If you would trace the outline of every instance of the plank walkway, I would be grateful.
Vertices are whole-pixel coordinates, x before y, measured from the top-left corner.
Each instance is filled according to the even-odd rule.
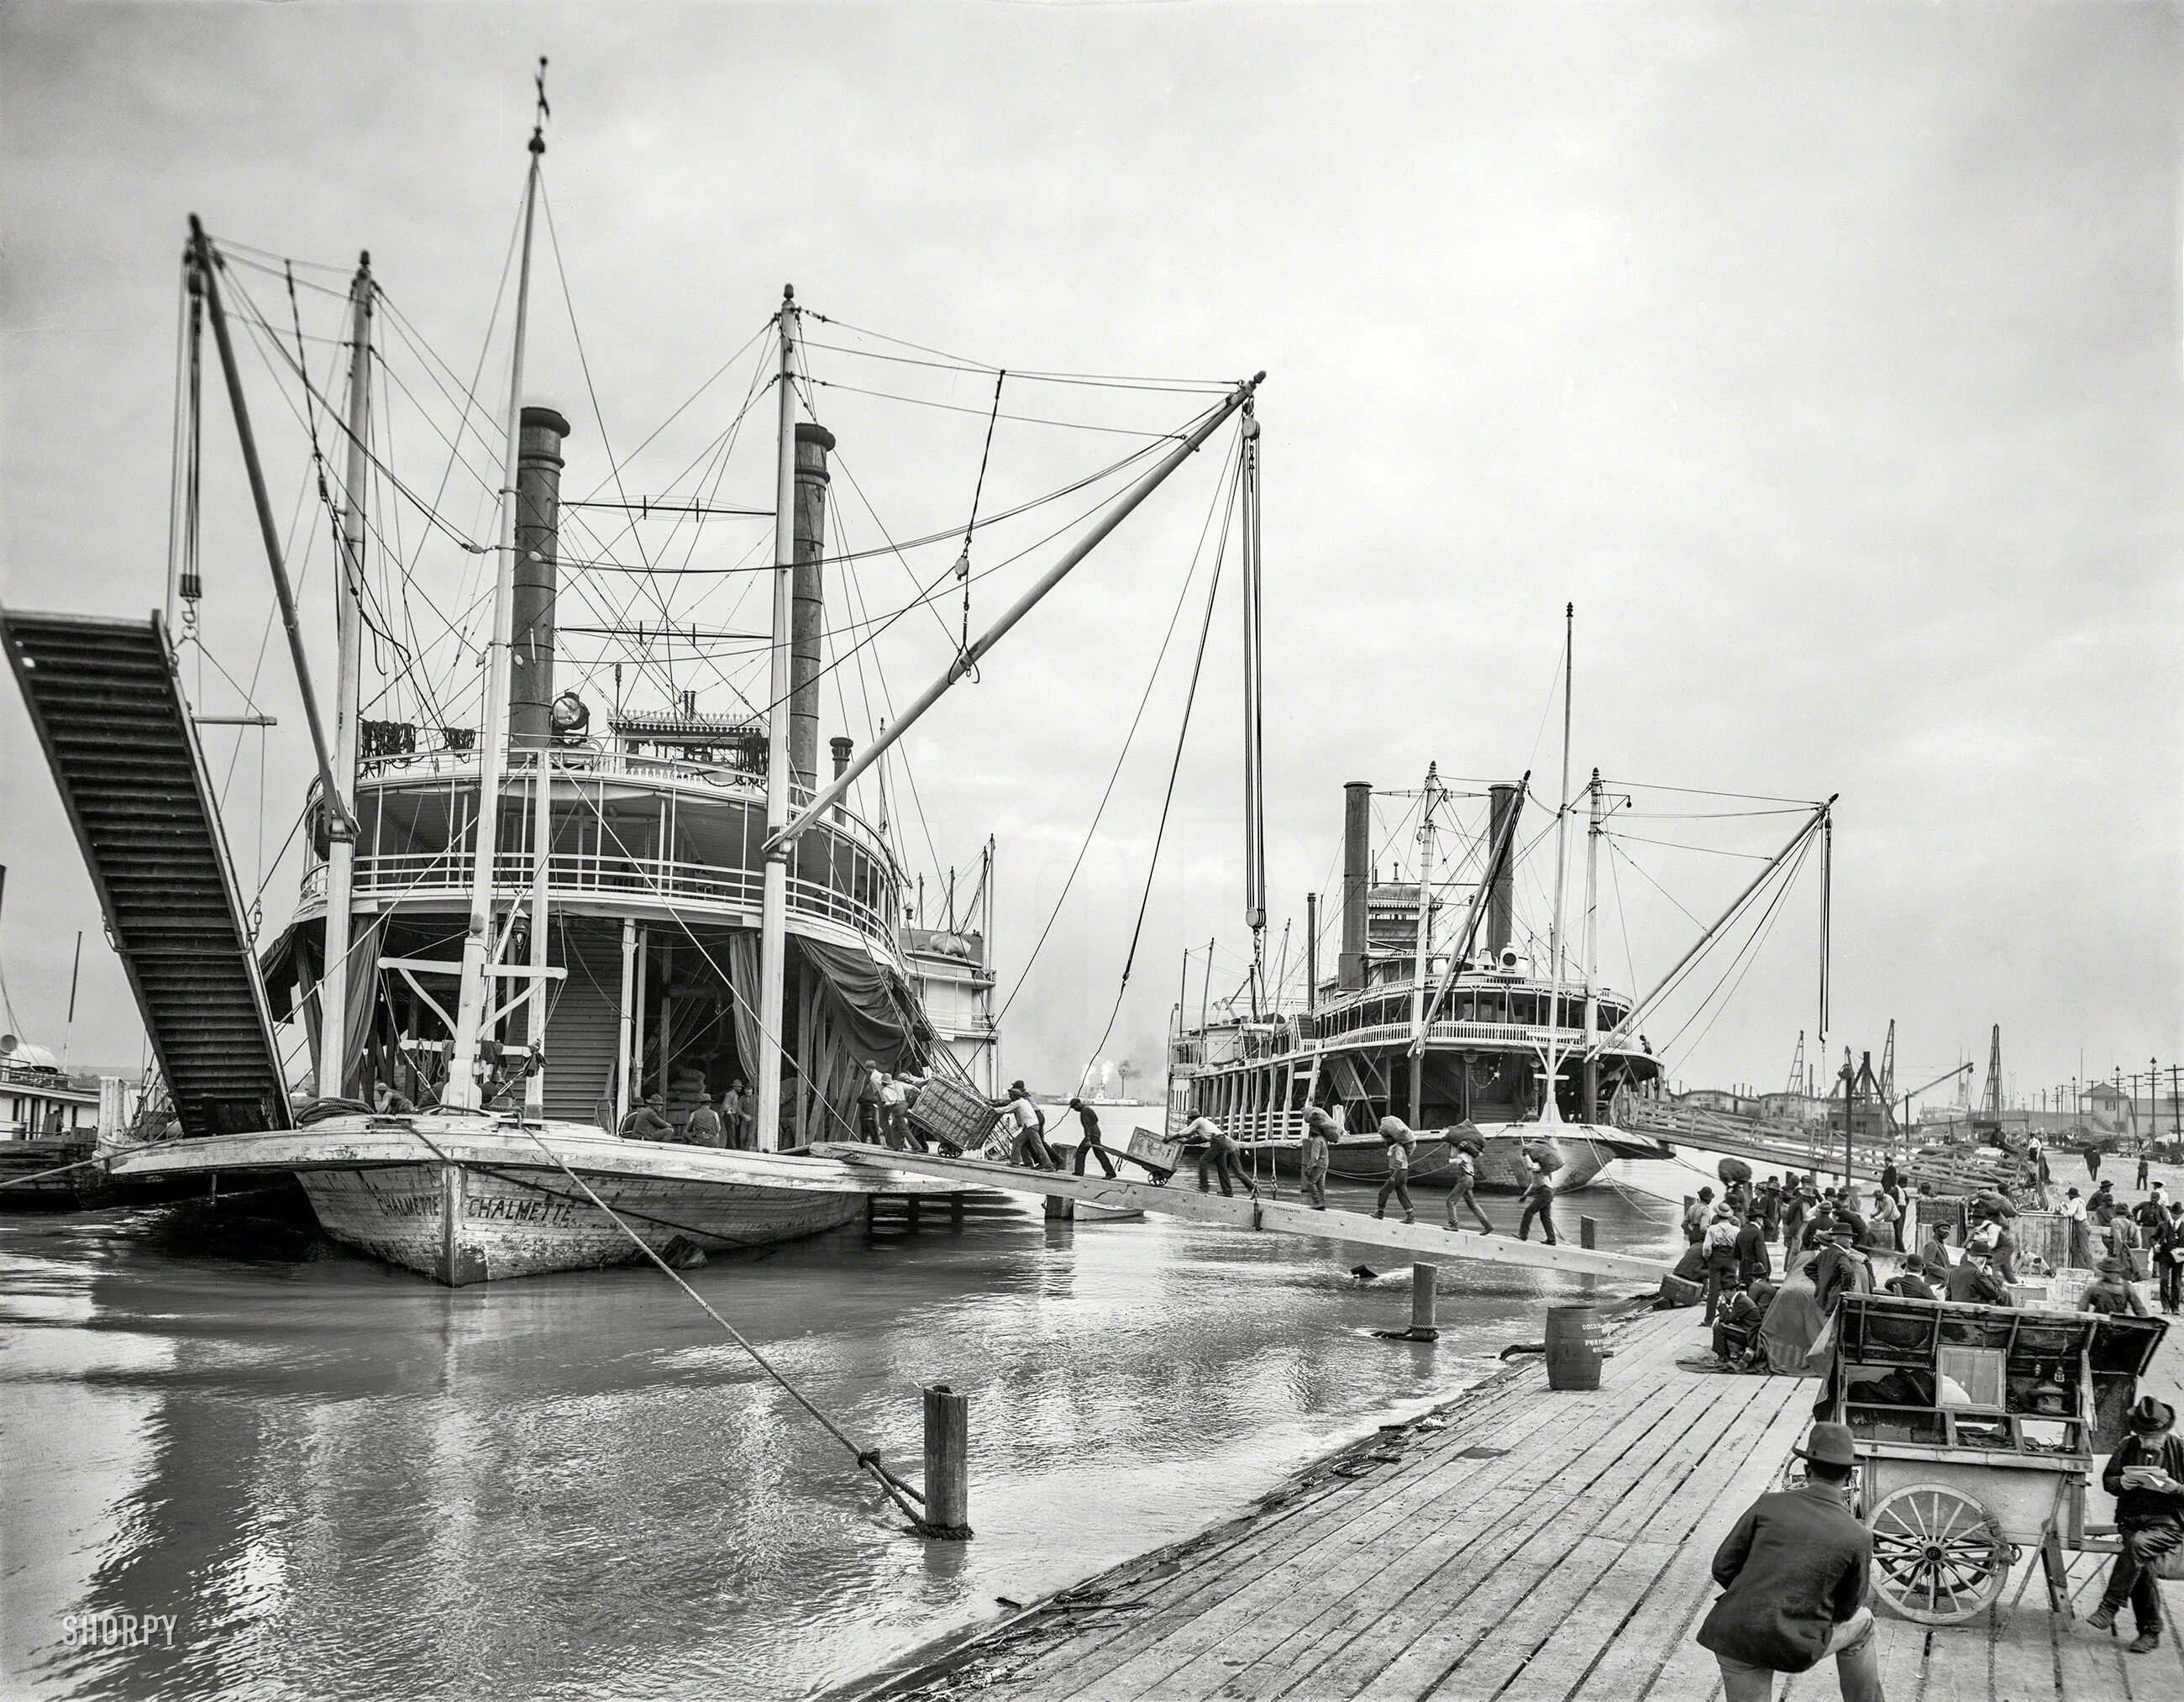
[[[1722,1695],[1715,1663],[1692,1637],[1714,1594],[1708,1568],[1716,1545],[1752,1498],[1775,1484],[1809,1418],[1814,1381],[1703,1373],[1678,1363],[1705,1357],[1696,1312],[1641,1314],[1617,1332],[1599,1392],[1552,1392],[1536,1359],[1513,1368],[1423,1419],[1384,1430],[1323,1460],[1242,1517],[1120,1566],[863,1688],[866,1697],[1087,1699],[1451,1698],[1518,1702],[1708,1702]],[[1964,1627],[1933,1631],[1882,1616],[1882,1669],[1891,1702],[2077,1702],[2184,1699],[2183,1587],[2169,1585],[2170,1634],[2157,1655],[2126,1657],[2123,1641],[2051,1615],[2036,1577],[2012,1607],[2030,1558],[1987,1616]],[[1831,1662],[1777,1691],[1797,1702],[1838,1694]],[[2088,1554],[2072,1565],[2081,1613],[2092,1606],[2108,1561]]]

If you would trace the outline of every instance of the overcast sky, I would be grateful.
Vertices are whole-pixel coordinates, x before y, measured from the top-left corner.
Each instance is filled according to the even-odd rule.
[[[2180,740],[2178,20],[2164,5],[1440,5],[9,7],[1,17],[0,583],[10,605],[138,613],[164,586],[178,247],[192,209],[221,237],[331,265],[368,247],[392,299],[465,376],[484,337],[521,180],[532,60],[551,56],[549,187],[599,415],[549,281],[526,392],[571,415],[571,480],[607,479],[602,430],[624,453],[765,322],[784,282],[837,319],[1014,368],[1229,377],[1264,367],[1271,897],[1275,936],[1333,865],[1345,779],[1415,788],[1424,772],[1556,780],[1552,701],[1563,603],[1578,606],[1577,773],[1839,802],[1835,847],[1835,1046],[1879,1047],[1892,1017],[1906,1075],[1984,1055],[1994,1022],[2020,1091],[2176,1054],[2184,1019],[2184,740]],[[910,741],[923,818],[904,848],[928,873],[998,834],[1003,987],[1012,987],[1083,840],[1213,496],[1220,446],[1167,488]],[[11,682],[0,689],[0,957],[25,1030],[58,1043],[75,931],[88,932],[75,1057],[134,1065],[138,1030],[74,845]],[[1005,1032],[1011,1072],[1067,1087],[1105,1026],[1145,873],[1197,618],[1193,604],[1091,854]],[[1214,997],[1241,974],[1240,690],[1233,579],[1224,589],[1136,977],[1110,1053],[1156,1069],[1184,943],[1221,935]],[[845,462],[896,537],[961,524],[975,480],[991,382],[978,374],[821,365],[813,371],[970,410],[956,415],[822,391]],[[1610,979],[1648,985],[1757,865],[1647,841],[1772,851],[1791,822],[1629,823],[1602,952]],[[1809,868],[1718,1018],[1674,1007],[1650,1026],[1686,1083],[1781,1085],[1799,1030],[1815,1030],[1816,871]],[[213,735],[237,857],[277,928],[295,880],[273,861],[309,760],[277,647],[259,689],[274,714],[261,835],[255,736]],[[207,629],[215,656],[246,672],[259,656],[267,593],[223,406],[207,407]],[[1109,460],[1131,440],[1003,421],[984,505],[1025,499]],[[1018,391],[1024,414],[1170,427],[1194,398]],[[301,488],[303,438],[260,366],[253,389],[284,515]],[[897,702],[948,659],[939,624],[921,617],[885,652]],[[743,399],[742,370],[679,427],[700,446]],[[860,568],[869,607],[904,600],[899,564]],[[761,449],[720,499],[770,501]],[[331,671],[322,548],[306,597]],[[406,477],[438,472],[430,444],[395,444]],[[1036,561],[979,584],[983,619]],[[452,596],[465,563],[423,557]],[[482,493],[449,504],[475,529]]]

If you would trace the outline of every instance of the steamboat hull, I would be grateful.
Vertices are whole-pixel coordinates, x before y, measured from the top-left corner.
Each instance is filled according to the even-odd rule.
[[[122,1161],[132,1172],[227,1175],[273,1171],[294,1175],[326,1235],[348,1247],[452,1286],[621,1265],[646,1259],[646,1249],[673,1264],[705,1254],[765,1247],[840,1228],[858,1218],[870,1194],[945,1192],[930,1180],[855,1169],[829,1159],[625,1141],[574,1125],[549,1124],[543,1135],[482,1119],[337,1119],[307,1130],[173,1142]]]

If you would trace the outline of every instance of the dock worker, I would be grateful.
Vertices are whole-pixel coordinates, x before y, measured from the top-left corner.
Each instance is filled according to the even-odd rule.
[[[1313,1106],[1306,1112],[1306,1124],[1300,1158],[1302,1191],[1315,1210],[1327,1210],[1325,1186],[1330,1163],[1331,1142],[1339,1136],[1339,1127],[1325,1110]]]
[[[2100,1604],[2085,1621],[2089,1629],[2103,1632],[2112,1629],[2118,1613],[2128,1602],[2134,1610],[2138,1635],[2126,1648],[2133,1654],[2154,1653],[2160,1643],[2161,1599],[2154,1570],[2157,1562],[2184,1543],[2184,1442],[2175,1437],[2176,1409],[2150,1394],[2143,1396],[2127,1415],[2129,1434],[2109,1457],[2103,1475],[2103,1489],[2116,1498],[2115,1524],[2121,1545]]]
[[[1554,1186],[1551,1173],[1534,1163],[1528,1154],[1519,1156],[1527,1178],[1523,1194],[1523,1209],[1520,1215],[1519,1241],[1528,1240],[1529,1227],[1536,1220],[1542,1228],[1544,1242],[1550,1246],[1557,1244],[1558,1238],[1552,1216]]]
[[[2169,1203],[2154,1233],[2150,1238],[2159,1273],[2160,1301],[2164,1312],[2174,1315],[2184,1309],[2184,1197]]]
[[[2110,1315],[2148,1315],[2148,1309],[2132,1285],[2128,1263],[2113,1254],[2102,1261],[2094,1282],[2087,1287],[2081,1301],[2081,1310]]]
[[[1081,1127],[1081,1137],[1071,1164],[1073,1175],[1085,1175],[1089,1158],[1097,1158],[1108,1180],[1114,1180],[1117,1175],[1116,1165],[1103,1144],[1099,1118],[1095,1111],[1079,1098],[1072,1097],[1067,1108],[1078,1114]]]
[[[1476,1219],[1482,1233],[1494,1233],[1494,1226],[1475,1199],[1474,1191],[1477,1181],[1477,1161],[1468,1148],[1459,1144],[1451,1147],[1450,1186],[1446,1208],[1446,1223],[1451,1230],[1458,1229],[1457,1213],[1460,1206],[1468,1209]]]
[[[1845,1425],[1825,1422],[1814,1425],[1805,1447],[1793,1450],[1808,1463],[1807,1475],[1797,1488],[1763,1494],[1743,1514],[1714,1555],[1712,1576],[1724,1589],[1697,1633],[1697,1642],[1713,1654],[1721,1670],[1724,1702],[1772,1702],[1776,1672],[1806,1672],[1832,1655],[1843,1702],[1883,1702],[1872,1613],[1866,1604],[1872,1557],[1871,1536],[1847,1505],[1855,1458],[1852,1433]]]
[[[708,1100],[702,1102],[691,1112],[685,1125],[684,1138],[688,1144],[718,1149],[727,1146],[726,1127],[719,1113]]]
[[[1020,1167],[1059,1170],[1064,1167],[1045,1142],[1044,1115],[1032,1101],[1023,1080],[1011,1082],[1007,1100],[1003,1104],[1005,1116],[1016,1128],[1011,1161]]]
[[[1682,1219],[1683,1231],[1686,1243],[1698,1243],[1703,1241],[1705,1231],[1711,1219],[1713,1204],[1713,1194],[1711,1186],[1702,1186],[1694,1199],[1686,1203]]]
[[[721,1111],[731,1149],[747,1150],[750,1145],[747,1107],[749,1091],[741,1079],[733,1081],[722,1097]]]
[[[1756,1282],[1773,1277],[1771,1258],[1760,1219],[1756,1212],[1747,1212],[1741,1223],[1736,1243],[1738,1282],[1748,1288]]]
[[[1702,1325],[1712,1326],[1720,1302],[1726,1292],[1736,1286],[1738,1220],[1726,1201],[1714,1207],[1702,1240],[1707,1283]]]
[[[1218,1180],[1223,1197],[1234,1197],[1232,1181],[1241,1183],[1248,1197],[1257,1199],[1256,1186],[1241,1168],[1237,1146],[1223,1128],[1211,1117],[1201,1115],[1185,1130],[1185,1139],[1196,1138],[1204,1141],[1197,1166],[1199,1192],[1210,1192],[1209,1169]]]
[[[655,1092],[648,1096],[625,1117],[619,1130],[620,1136],[624,1139],[657,1141],[672,1140],[675,1133],[673,1125],[665,1114],[665,1097],[660,1093]]]
[[[1415,1136],[1401,1120],[1390,1115],[1381,1119],[1379,1131],[1387,1151],[1387,1177],[1379,1191],[1373,1216],[1377,1219],[1383,1218],[1391,1193],[1402,1205],[1405,1224],[1415,1223],[1414,1206],[1408,1186]]]
[[[1782,1189],[1779,1178],[1770,1175],[1761,1189],[1758,1201],[1761,1228],[1764,1239],[1771,1243],[1780,1234],[1783,1202]]]

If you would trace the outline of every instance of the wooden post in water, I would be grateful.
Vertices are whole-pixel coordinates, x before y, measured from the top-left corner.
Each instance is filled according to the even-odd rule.
[[[1581,1215],[1579,1221],[1580,1247],[1587,1250],[1595,1249],[1596,1243],[1596,1221],[1591,1217]],[[1581,1277],[1581,1292],[1590,1296],[1596,1292],[1597,1278],[1587,1273]]]
[[[914,1192],[905,1196],[906,1228],[913,1233],[919,1228],[920,1207],[920,1197]]]
[[[1045,1197],[1045,1218],[1050,1221],[1073,1221],[1075,1201],[1072,1197],[1050,1195]]]
[[[928,1536],[945,1540],[964,1540],[973,1535],[967,1521],[968,1395],[936,1383],[923,1388],[924,1514]]]
[[[1414,1262],[1412,1268],[1410,1340],[1434,1341],[1439,1338],[1435,1320],[1436,1265]]]

